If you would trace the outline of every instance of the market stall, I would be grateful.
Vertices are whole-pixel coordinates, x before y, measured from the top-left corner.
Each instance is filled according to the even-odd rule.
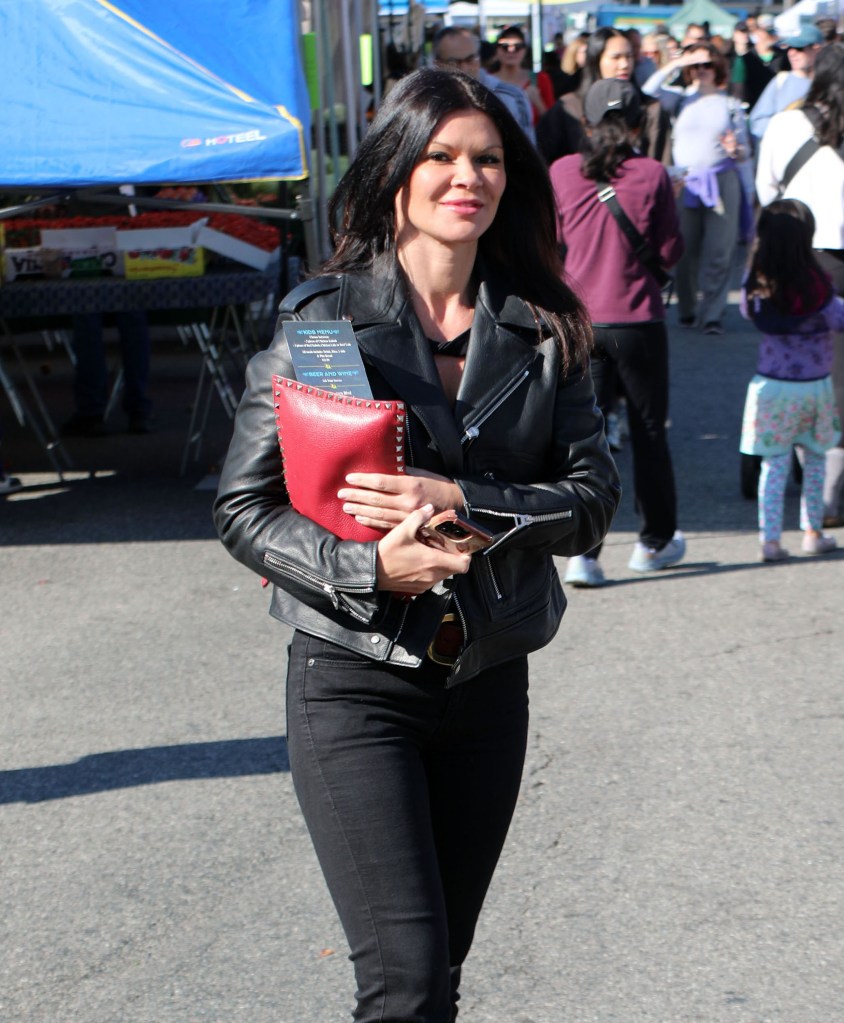
[[[230,324],[235,306],[276,289],[286,270],[284,223],[300,222],[309,259],[316,259],[311,209],[306,185],[295,208],[236,207],[213,200],[213,184],[261,179],[308,182],[310,146],[309,101],[298,51],[299,13],[297,0],[204,0],[203,5],[179,5],[160,0],[4,0],[0,5],[0,51],[7,84],[4,101],[7,144],[0,162],[0,188],[5,200],[0,215],[2,255],[0,381],[20,422],[39,431],[58,471],[60,444],[33,381],[26,381],[27,396],[13,386],[14,327],[20,317],[68,314],[95,295],[98,311],[132,308],[206,308],[212,325]],[[115,210],[91,225],[54,217],[70,198],[77,210],[95,202]],[[127,216],[151,208],[186,214],[188,223],[127,224]],[[251,219],[283,226],[271,231],[281,244],[265,246],[242,223]],[[174,186],[201,183],[205,201],[186,202]],[[157,194],[116,194],[116,186],[129,186]],[[222,279],[242,282],[236,296],[220,286]],[[200,373],[214,374],[204,350]],[[21,230],[27,223],[32,235],[21,245]]]

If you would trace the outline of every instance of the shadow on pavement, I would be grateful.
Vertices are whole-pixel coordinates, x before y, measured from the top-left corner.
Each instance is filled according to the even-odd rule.
[[[261,738],[230,740],[116,751],[89,755],[71,763],[0,772],[0,805],[19,802],[34,803],[164,782],[282,773],[289,770],[286,739],[283,735]]]

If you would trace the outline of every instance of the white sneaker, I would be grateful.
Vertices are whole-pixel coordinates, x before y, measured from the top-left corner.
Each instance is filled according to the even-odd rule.
[[[568,559],[568,563],[563,582],[577,588],[596,588],[604,585],[606,581],[602,570],[596,559],[584,556],[575,556]]]
[[[648,547],[639,542],[635,546],[634,551],[628,566],[631,570],[644,573],[669,568],[682,560],[686,552],[686,542],[681,532],[677,531],[665,547],[659,550]]]

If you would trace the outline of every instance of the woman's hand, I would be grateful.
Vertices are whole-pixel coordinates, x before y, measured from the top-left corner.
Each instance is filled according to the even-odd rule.
[[[394,475],[367,473],[352,473],[346,476],[347,486],[338,491],[338,497],[344,502],[342,511],[354,516],[357,522],[372,528],[390,530],[405,520],[408,515],[427,504],[434,506],[432,514],[449,509],[461,509],[464,503],[462,493],[453,481],[443,476],[417,469],[407,469],[404,474]]]
[[[727,157],[734,159],[738,158],[740,150],[736,134],[733,130],[728,130],[719,136],[719,141]]]
[[[451,576],[468,572],[472,555],[448,553],[420,542],[416,538],[417,530],[428,521],[436,511],[430,503],[406,516],[401,523],[391,530],[378,542],[376,568],[378,589],[417,595],[428,591],[437,583]]]

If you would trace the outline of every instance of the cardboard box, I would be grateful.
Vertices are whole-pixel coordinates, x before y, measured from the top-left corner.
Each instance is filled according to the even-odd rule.
[[[93,277],[122,274],[122,262],[117,253],[117,233],[114,226],[105,225],[85,228],[55,228],[43,227],[40,232],[42,256],[45,276],[54,278],[81,277]]]
[[[167,247],[130,249],[123,253],[124,273],[127,280],[172,277],[188,277],[201,276],[205,271],[205,252],[200,246],[183,246],[177,249]]]
[[[3,278],[10,282],[20,277],[41,277],[57,279],[75,277],[98,277],[111,274],[117,275],[121,272],[118,254],[114,249],[106,251],[96,248],[67,251],[60,249],[41,247],[37,248],[19,249],[11,248],[3,251]]]
[[[124,272],[127,279],[143,279],[163,277],[185,277],[203,275],[205,268],[205,252],[197,243],[197,236],[206,221],[203,217],[190,226],[117,231],[117,246],[123,257]]]
[[[280,256],[280,246],[271,251],[252,245],[206,225],[199,232],[197,242],[208,250],[258,270],[264,271],[274,263],[278,263]]]
[[[11,282],[20,277],[39,277],[43,276],[44,269],[41,250],[40,248],[8,248],[3,251],[3,281]]]

